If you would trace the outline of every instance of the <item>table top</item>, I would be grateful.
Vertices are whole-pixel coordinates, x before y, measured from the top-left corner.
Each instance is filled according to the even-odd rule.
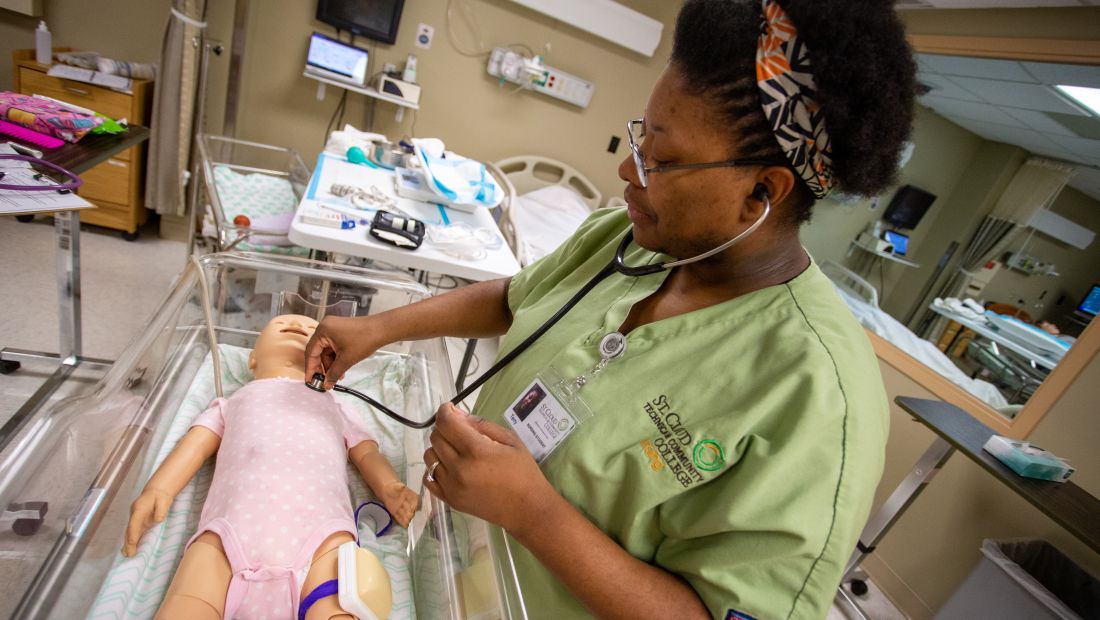
[[[393,172],[350,163],[342,157],[322,152],[287,236],[295,244],[320,251],[335,252],[391,263],[404,267],[479,281],[511,276],[519,271],[520,266],[488,210],[480,207],[471,213],[396,196]],[[499,241],[499,246],[485,250],[485,256],[475,260],[458,258],[444,252],[427,236],[420,248],[411,251],[381,242],[368,234],[369,226],[357,224],[356,228],[344,230],[302,222],[298,214],[307,206],[329,203],[346,208],[353,208],[347,199],[335,197],[326,188],[334,183],[357,186],[369,191],[373,185],[386,195],[395,198],[399,209],[423,221],[427,225],[464,224],[475,230],[488,229]],[[364,209],[362,218],[370,221],[376,211]]]
[[[890,261],[901,264],[908,267],[919,268],[919,264],[892,253],[879,251],[862,243],[858,239],[851,242],[853,246],[861,250]]]
[[[111,135],[87,135],[76,143],[69,143],[54,149],[45,149],[10,136],[2,136],[3,140],[17,143],[42,152],[43,160],[64,168],[78,176],[122,151],[148,139],[150,132],[147,127],[132,124],[126,133]],[[3,209],[3,215],[19,215],[39,213],[54,213],[95,207],[95,205],[74,197],[67,201],[34,201],[30,204],[21,204]]]
[[[1006,336],[987,323],[978,321],[958,314],[942,307],[930,304],[929,309],[938,314],[961,324],[979,334],[1029,359],[1033,360],[1036,364],[1048,369],[1053,369],[1062,358],[1047,351],[1034,348]]]
[[[899,406],[976,463],[1095,551],[1100,552],[1100,500],[1085,491],[1071,481],[1060,483],[1021,477],[983,449],[985,442],[994,434],[992,430],[958,407],[942,401],[899,396],[895,400]]]
[[[64,168],[78,175],[96,166],[116,154],[149,138],[150,129],[139,125],[131,125],[126,133],[111,135],[87,135],[76,143],[67,143],[62,147],[48,150],[32,145],[27,145],[42,152],[44,160]]]

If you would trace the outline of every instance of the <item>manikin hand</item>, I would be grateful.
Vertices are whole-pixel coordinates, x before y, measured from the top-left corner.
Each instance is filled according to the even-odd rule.
[[[131,513],[125,535],[122,552],[126,557],[132,557],[136,553],[138,544],[144,532],[157,523],[163,522],[173,501],[173,497],[170,493],[146,487],[131,506]]]
[[[386,485],[379,494],[379,498],[396,521],[403,527],[407,528],[418,506],[419,496],[397,479]]]

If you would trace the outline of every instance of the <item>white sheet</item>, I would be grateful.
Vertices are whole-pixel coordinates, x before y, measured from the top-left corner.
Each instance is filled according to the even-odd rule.
[[[840,287],[836,287],[837,291],[863,326],[896,346],[919,361],[996,409],[1008,406],[1008,402],[995,386],[985,381],[970,378],[933,344],[918,337],[904,325],[882,310],[867,303],[847,292]]]
[[[528,193],[518,197],[512,207],[511,217],[517,233],[518,242],[521,247],[522,264],[525,266],[552,252],[574,233],[579,226],[591,213],[587,205],[574,190],[559,185],[550,185]]]

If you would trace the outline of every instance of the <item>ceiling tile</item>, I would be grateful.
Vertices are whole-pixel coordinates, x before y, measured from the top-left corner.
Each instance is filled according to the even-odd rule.
[[[1044,112],[1040,111],[1011,108],[1004,107],[1000,109],[1011,116],[1021,121],[1029,128],[1044,134],[1051,134],[1075,137],[1077,135],[1070,129],[1053,119]]]
[[[1100,159],[1100,140],[1092,140],[1083,138],[1051,135],[1050,139],[1064,148],[1072,152],[1091,159]]]
[[[970,102],[927,95],[920,98],[922,104],[945,116],[958,117],[1000,124],[1015,127],[1026,128],[1025,124],[990,104],[978,102]]]
[[[919,59],[934,72],[947,75],[979,77],[1020,82],[1036,82],[1035,78],[1017,61],[986,59],[968,57],[927,54],[917,54]]]
[[[1100,168],[1094,168],[1079,166],[1075,175],[1069,181],[1070,186],[1082,192],[1096,200],[1100,201]]]
[[[973,101],[982,101],[980,97],[970,92],[951,81],[946,77],[934,74],[918,73],[917,80],[933,88],[929,94],[936,96],[954,99]]]
[[[965,77],[951,77],[950,80],[970,92],[976,94],[986,101],[1001,106],[1082,115],[1087,115],[1081,108],[1068,102],[1046,85],[1021,83]]]
[[[1022,62],[1026,70],[1038,80],[1046,84],[1055,85],[1059,84],[1100,88],[1100,66],[1074,65],[1034,62]]]

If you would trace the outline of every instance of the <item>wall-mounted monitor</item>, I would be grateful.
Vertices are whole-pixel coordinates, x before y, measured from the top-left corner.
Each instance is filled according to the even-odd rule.
[[[1100,284],[1094,284],[1077,307],[1077,312],[1088,317],[1096,317],[1100,310]]]
[[[884,214],[882,220],[895,227],[901,229],[915,229],[920,221],[936,198],[936,196],[928,192],[912,186],[907,185],[900,188],[894,196]]]
[[[306,72],[362,87],[366,84],[369,55],[368,51],[315,32],[311,36],[307,55]]]
[[[318,0],[316,18],[317,20],[354,34],[389,44],[394,44],[403,7],[404,0]]]

